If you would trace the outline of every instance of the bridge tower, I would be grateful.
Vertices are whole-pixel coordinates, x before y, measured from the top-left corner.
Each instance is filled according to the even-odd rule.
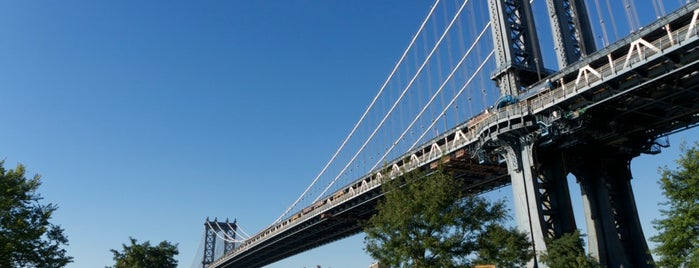
[[[546,0],[547,7],[550,15],[550,19],[558,65],[561,69],[589,54],[596,50],[595,42],[584,1],[582,0]]]
[[[652,261],[640,224],[631,186],[630,160],[638,154],[638,148],[609,148],[601,146],[590,148],[560,148],[540,145],[536,118],[531,114],[520,119],[531,124],[497,134],[495,139],[500,149],[496,151],[506,160],[513,190],[514,207],[518,228],[530,234],[533,247],[538,254],[547,250],[546,240],[572,232],[576,229],[567,180],[568,173],[573,173],[579,181],[583,197],[590,253],[606,267],[648,267]],[[502,96],[517,96],[524,89],[542,80],[548,73],[544,68],[529,0],[488,0],[493,38],[496,54],[496,70],[492,77],[499,88]],[[595,45],[585,6],[583,0],[546,0],[549,13],[559,67],[564,67],[595,51]],[[535,256],[528,266],[533,267],[542,267]]]
[[[542,77],[547,75],[543,67],[542,59],[531,8],[529,1],[523,0],[488,0],[491,22],[491,26],[496,55],[496,70],[491,79],[495,80],[502,96],[510,95],[517,96],[522,89],[539,81]]]
[[[204,252],[202,262],[202,267],[206,268],[211,263],[216,260],[215,254],[216,250],[216,244],[217,236],[225,237],[224,242],[223,255],[231,251],[235,248],[235,243],[231,240],[234,240],[237,228],[237,222],[235,219],[233,223],[229,223],[228,219],[224,222],[219,222],[215,217],[214,221],[209,221],[208,217],[205,222],[204,243]]]
[[[641,146],[634,146],[635,148],[614,147],[610,148],[599,147],[585,148],[576,148],[567,152],[568,169],[573,173],[580,184],[585,214],[588,238],[588,251],[606,267],[653,267],[653,261],[642,230],[630,181],[632,177],[630,166],[631,159],[641,154],[634,149]]]
[[[527,128],[498,135],[498,139],[503,149],[502,154],[507,163],[512,184],[516,218],[519,228],[529,234],[535,252],[546,252],[546,238],[554,238],[576,229],[575,225],[565,171],[562,167],[563,155],[555,152],[545,153],[537,152],[536,138]],[[491,25],[496,54],[496,72],[491,78],[496,82],[503,96],[509,95],[516,96],[525,88],[539,81],[548,74],[544,69],[539,45],[529,0],[489,0]],[[539,266],[536,255],[529,266]]]

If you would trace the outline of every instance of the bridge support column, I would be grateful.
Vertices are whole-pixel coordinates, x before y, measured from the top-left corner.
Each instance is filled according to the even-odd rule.
[[[520,230],[530,234],[530,239],[537,255],[547,250],[546,240],[558,237],[565,233],[573,232],[576,228],[568,188],[565,170],[561,153],[556,151],[552,152],[536,151],[534,141],[525,137],[508,139],[505,143],[506,159],[512,183],[514,207],[517,223]],[[538,262],[538,256],[535,257],[528,267],[545,267]]]
[[[601,150],[593,152],[578,153],[571,162],[573,173],[580,183],[586,217],[588,240],[588,248],[591,254],[598,259],[604,267],[653,267],[653,261],[646,242],[639,219],[630,181],[632,177],[630,169],[631,156],[620,153],[608,153]]]

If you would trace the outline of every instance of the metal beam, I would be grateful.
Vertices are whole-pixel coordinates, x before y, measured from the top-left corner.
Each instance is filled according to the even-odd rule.
[[[503,96],[508,95],[517,96],[522,89],[539,81],[545,74],[538,40],[530,4],[528,0],[488,0],[492,32],[496,54],[496,70],[491,79],[495,80]]]
[[[211,222],[208,217],[204,224],[205,228],[204,237],[204,252],[202,260],[202,267],[206,268],[215,261],[216,245],[217,237],[221,236],[224,237],[223,242],[223,254],[230,252],[235,248],[235,244],[234,240],[236,239],[237,222],[236,220],[231,224],[227,219],[225,223],[219,222],[215,219]]]
[[[638,214],[631,185],[630,159],[635,155],[601,149],[595,150],[586,150],[569,154],[574,157],[568,162],[580,184],[587,224],[588,248],[591,254],[598,259],[604,267],[652,267],[653,260],[645,240]]]
[[[527,267],[545,267],[538,260],[538,255],[547,251],[546,240],[557,238],[564,234],[573,232],[576,228],[566,176],[567,175],[561,151],[539,151],[535,139],[528,135],[518,136],[504,135],[499,137],[504,149],[503,154],[508,166],[513,192],[514,209],[518,228],[522,231],[529,234],[532,245],[537,255],[528,263]]]
[[[595,51],[596,47],[584,1],[580,0],[546,0],[554,41],[555,51],[558,61],[559,68],[563,68],[570,64]]]

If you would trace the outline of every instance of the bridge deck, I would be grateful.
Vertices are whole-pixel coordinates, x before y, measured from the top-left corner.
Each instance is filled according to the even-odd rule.
[[[259,267],[298,253],[361,232],[359,222],[372,216],[377,200],[381,197],[380,186],[383,181],[416,169],[426,170],[441,165],[457,172],[457,176],[468,181],[467,191],[478,193],[510,183],[506,168],[490,153],[484,152],[484,148],[496,149],[499,136],[520,128],[530,135],[539,135],[543,143],[549,137],[552,146],[568,147],[586,143],[638,145],[675,130],[696,125],[699,121],[699,40],[696,26],[699,3],[691,3],[635,33],[550,76],[556,82],[554,88],[542,90],[543,84],[534,85],[530,91],[520,96],[521,101],[496,111],[484,113],[465,122],[391,162],[386,168],[366,175],[346,187],[248,239],[232,252],[213,263],[210,267]]]

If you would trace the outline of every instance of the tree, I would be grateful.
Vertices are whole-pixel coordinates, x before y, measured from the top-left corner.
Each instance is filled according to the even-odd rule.
[[[552,268],[595,268],[600,266],[597,260],[589,254],[586,255],[583,246],[582,236],[577,229],[575,232],[562,235],[561,237],[551,240],[547,242],[547,252],[541,256],[541,261],[545,264]]]
[[[166,241],[162,241],[156,246],[151,246],[149,240],[141,244],[138,244],[136,239],[130,237],[130,245],[122,244],[123,249],[122,253],[113,249],[109,250],[114,254],[113,260],[116,262],[114,268],[148,268],[152,267],[171,268],[177,267],[177,261],[173,258],[179,253],[176,245],[174,245]]]
[[[697,191],[699,187],[699,143],[695,143],[690,149],[685,142],[679,146],[682,154],[676,161],[678,169],[672,170],[667,167],[659,169],[661,176],[659,183],[663,193],[668,200],[662,204],[668,209],[661,209],[660,212],[665,218],[653,222],[658,234],[650,239],[658,244],[654,251],[659,257],[657,265],[661,267],[699,267],[699,195]]]
[[[530,250],[531,246],[526,233],[516,231],[515,229],[508,229],[498,224],[493,224],[488,226],[483,234],[478,237],[478,243],[477,258],[473,263],[480,264],[496,264],[500,268],[508,268],[523,267],[527,261],[533,257],[533,252]]]
[[[385,183],[382,189],[385,198],[377,204],[377,213],[365,223],[364,230],[367,235],[365,239],[366,251],[379,262],[390,267],[455,267],[470,266],[477,254],[482,254],[481,260],[491,261],[503,267],[521,266],[532,257],[531,249],[525,234],[499,226],[507,217],[507,212],[502,201],[491,204],[481,197],[463,194],[463,183],[444,171],[438,171],[428,176],[417,173],[406,174],[401,178]],[[480,241],[484,247],[501,246],[492,244],[486,245],[486,241],[501,241],[505,244],[514,246],[508,254],[497,254],[481,249]]]
[[[63,267],[72,261],[72,257],[66,256],[66,251],[60,246],[67,245],[68,241],[60,226],[50,223],[51,216],[58,206],[51,204],[44,205],[40,204],[41,196],[36,192],[41,184],[39,174],[30,179],[25,178],[25,167],[19,163],[14,170],[5,170],[4,161],[0,161],[0,267]]]

